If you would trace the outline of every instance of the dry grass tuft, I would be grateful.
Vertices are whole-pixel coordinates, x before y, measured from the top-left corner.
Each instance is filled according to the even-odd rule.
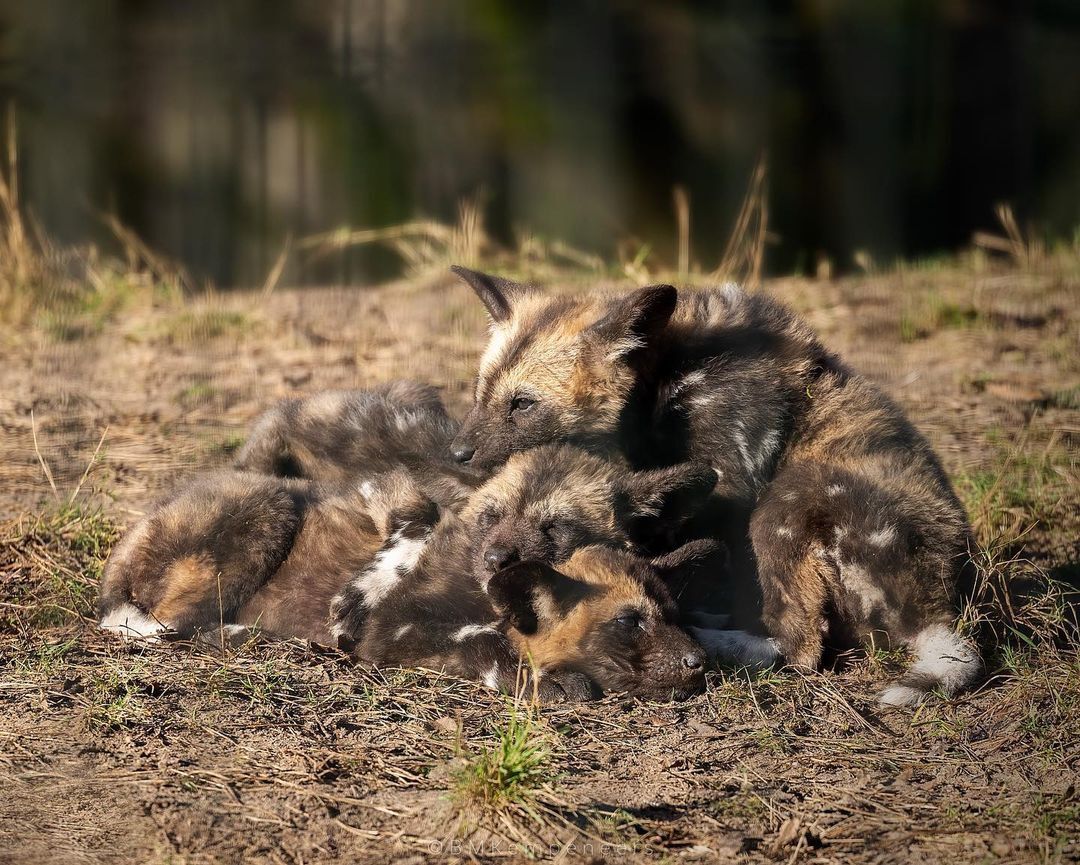
[[[976,580],[971,600],[966,606],[962,619],[964,626],[983,643],[990,663],[1001,669],[1012,669],[1012,659],[1019,654],[1038,654],[1058,661],[1075,654],[1080,642],[1080,595],[1076,587],[1054,578],[1024,554],[1017,537],[998,540],[989,546],[980,548],[974,557]]]
[[[3,600],[0,604],[0,629],[18,631],[76,624],[92,617],[98,584],[106,556],[120,533],[115,523],[100,510],[69,502],[45,508],[36,514],[27,514],[0,526],[0,584],[3,588]]]
[[[707,278],[708,283],[736,281],[752,289],[760,287],[763,275],[765,248],[768,238],[768,206],[767,161],[763,153],[754,167],[743,203],[738,214],[726,248],[719,265]]]
[[[477,201],[467,200],[460,203],[458,224],[450,226],[431,220],[417,220],[400,225],[374,229],[356,230],[345,227],[303,238],[297,243],[297,248],[317,259],[351,247],[378,244],[387,246],[400,256],[410,276],[424,276],[435,270],[444,271],[452,264],[475,264],[495,250],[484,229],[481,209]]]
[[[111,213],[101,216],[119,242],[125,259],[121,261],[108,257],[92,246],[61,248],[52,242],[23,208],[18,185],[18,136],[14,108],[8,108],[0,157],[0,325],[17,326],[35,322],[52,338],[63,341],[76,341],[100,334],[107,325],[135,307],[168,301],[178,303],[183,293],[192,287],[191,279],[180,266],[153,251]]]

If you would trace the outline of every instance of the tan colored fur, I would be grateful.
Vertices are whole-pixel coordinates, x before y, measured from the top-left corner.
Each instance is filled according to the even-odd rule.
[[[626,609],[635,609],[645,614],[646,619],[661,619],[662,612],[656,602],[648,596],[639,580],[625,570],[613,567],[609,561],[597,556],[588,548],[576,552],[571,559],[559,567],[559,571],[593,588],[596,593],[585,597],[564,616],[559,613],[554,599],[537,599],[550,607],[544,618],[557,624],[534,635],[525,635],[513,629],[509,634],[521,653],[530,657],[538,667],[572,666],[580,660],[580,653],[587,644],[587,637],[601,624],[613,619]]]
[[[626,371],[609,363],[610,346],[598,346],[583,337],[584,330],[600,315],[604,300],[598,296],[568,300],[562,316],[552,322],[542,317],[548,303],[544,296],[524,296],[510,321],[494,327],[491,347],[483,356],[478,374],[477,391],[490,393],[489,403],[506,403],[525,386],[539,390],[543,399],[567,413],[567,426],[590,426],[600,430],[612,430],[619,419],[608,407],[622,402],[633,383],[633,377]],[[508,367],[503,363],[508,350],[527,333],[533,339],[527,354]]]
[[[188,610],[208,598],[216,596],[218,583],[215,565],[209,556],[204,554],[186,556],[173,562],[167,567],[163,582],[161,599],[154,604],[150,611],[158,621],[170,622],[178,619]]]

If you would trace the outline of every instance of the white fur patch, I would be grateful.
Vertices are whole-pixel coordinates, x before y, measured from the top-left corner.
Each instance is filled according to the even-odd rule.
[[[490,329],[490,337],[479,364],[479,370],[482,372],[493,367],[501,357],[511,336],[511,331],[509,327],[496,325],[492,323]]]
[[[886,526],[871,533],[867,538],[869,544],[879,547],[885,547],[892,543],[897,537],[897,529],[893,526]]]
[[[421,419],[421,415],[407,410],[394,411],[394,419],[395,425],[400,432],[407,433],[417,426]]]
[[[485,634],[493,634],[497,633],[496,629],[490,626],[471,624],[460,628],[453,634],[452,638],[455,642],[460,643],[468,639]]]
[[[928,691],[911,684],[905,684],[904,679],[932,688],[938,688],[949,698],[969,686],[982,669],[981,660],[975,648],[949,627],[943,624],[935,624],[923,629],[909,645],[916,659],[901,681],[884,689],[879,696],[879,703],[888,706],[902,707],[919,705],[926,697]]]
[[[837,482],[826,487],[826,495],[831,497],[839,495],[845,492],[845,487]]]
[[[794,537],[794,532],[790,527],[786,526],[781,526],[776,529],[776,534],[781,537],[788,538]]]
[[[735,428],[733,435],[734,440],[744,465],[748,470],[753,471],[755,464],[751,457],[748,444],[745,433],[745,427],[742,421],[736,421]]]
[[[895,684],[884,689],[879,695],[878,701],[881,705],[899,707],[916,706],[926,698],[927,694],[918,689],[903,685]]]
[[[860,600],[863,616],[869,616],[874,609],[886,606],[886,599],[883,589],[872,577],[866,569],[858,565],[851,563],[839,562],[840,581],[845,590],[857,596]]]
[[[491,668],[482,675],[480,680],[483,685],[493,690],[499,690],[499,666],[496,661]]]
[[[393,638],[395,640],[399,640],[403,638],[413,630],[413,624],[406,624],[397,628],[394,633]]]
[[[303,405],[304,414],[311,419],[330,420],[341,413],[345,402],[345,394],[340,391],[324,391],[306,399]]]
[[[724,300],[731,305],[741,302],[745,299],[745,292],[738,283],[729,281],[720,286],[720,293]]]
[[[608,347],[606,358],[606,363],[614,363],[624,356],[637,349],[641,348],[644,343],[641,338],[635,336],[613,341]]]
[[[780,657],[780,652],[774,639],[753,635],[741,630],[721,630],[690,627],[687,631],[706,649],[711,661],[763,669],[773,666]]]
[[[774,429],[768,431],[762,435],[755,459],[753,470],[756,474],[762,472],[772,459],[780,444],[780,432]]]
[[[705,371],[699,369],[688,373],[674,383],[671,392],[671,398],[676,399],[683,395],[687,390],[694,388],[704,383],[706,379]]]
[[[256,633],[251,626],[235,624],[225,624],[217,628],[205,631],[200,631],[196,636],[196,640],[201,644],[211,646],[219,646],[223,641],[232,646],[242,645],[255,637]]]
[[[919,633],[910,646],[916,660],[909,670],[910,674],[935,680],[938,686],[948,697],[956,694],[970,684],[981,670],[981,660],[975,648],[946,625],[936,624],[928,627]]]
[[[360,591],[368,608],[376,606],[391,592],[405,574],[415,568],[430,537],[430,530],[419,538],[405,538],[403,533],[408,523],[391,536],[390,540],[378,553],[369,566],[362,571],[353,581],[352,585]]]
[[[159,621],[130,604],[125,603],[106,614],[100,622],[100,628],[117,633],[126,638],[157,640],[157,635],[169,629],[167,624]]]

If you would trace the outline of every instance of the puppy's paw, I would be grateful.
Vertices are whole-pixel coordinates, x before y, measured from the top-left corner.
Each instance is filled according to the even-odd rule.
[[[581,702],[597,699],[602,696],[602,692],[590,678],[576,671],[555,669],[542,672],[539,677],[537,692],[539,700],[545,703]]]
[[[365,617],[365,596],[362,588],[355,583],[349,583],[340,594],[332,599],[329,612],[329,618],[332,634],[337,641],[339,647],[346,649],[350,648],[359,640]]]
[[[774,639],[750,634],[740,630],[718,630],[691,626],[686,629],[706,650],[711,661],[718,665],[745,667],[756,669],[768,669],[774,667],[781,659],[781,653]]]

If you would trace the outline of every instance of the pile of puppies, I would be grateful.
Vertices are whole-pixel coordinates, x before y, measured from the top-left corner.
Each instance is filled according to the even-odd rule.
[[[463,268],[453,268],[478,293],[492,320],[491,340],[480,362],[473,408],[459,428],[429,386],[398,382],[374,391],[329,392],[282,402],[259,419],[230,469],[199,478],[161,503],[116,546],[101,585],[101,626],[130,636],[243,641],[255,631],[342,647],[369,663],[442,669],[501,690],[534,687],[542,699],[578,699],[608,691],[681,698],[703,689],[708,665],[820,667],[825,653],[867,643],[910,646],[915,662],[880,698],[887,705],[914,705],[935,689],[949,697],[971,684],[981,669],[978,652],[956,631],[957,610],[970,586],[970,531],[965,514],[929,446],[891,401],[824,349],[808,327],[777,302],[732,286],[683,294],[663,284],[620,295],[560,296]]]

